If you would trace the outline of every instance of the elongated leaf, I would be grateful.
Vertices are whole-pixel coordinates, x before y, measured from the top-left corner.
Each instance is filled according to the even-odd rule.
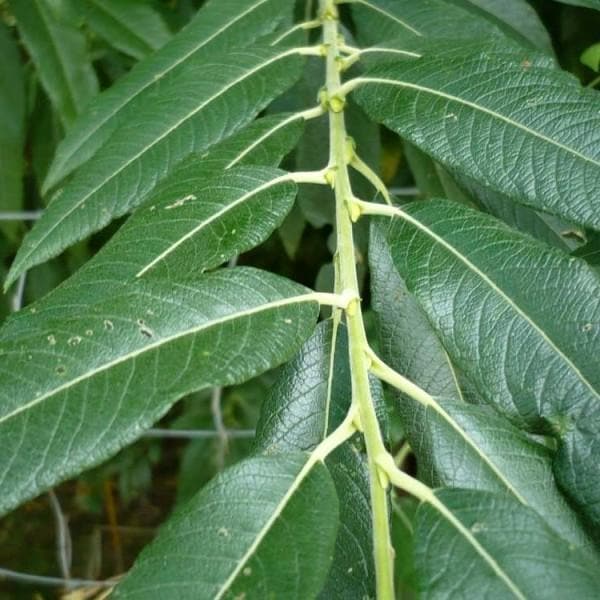
[[[0,211],[20,210],[22,201],[22,182],[24,166],[25,110],[25,93],[24,76],[18,50],[7,27],[0,23],[0,79],[4,84],[0,86],[0,156]],[[15,224],[3,223],[1,230],[12,237],[16,235]]]
[[[312,331],[319,307],[305,288],[273,275],[247,268],[221,271],[179,284],[157,279],[137,282],[78,315],[66,305],[61,316],[44,324],[44,330],[0,346],[0,435],[5,442],[0,449],[0,513],[61,480],[107,458],[136,437],[163,414],[175,400],[192,391],[211,386],[240,382],[288,359]]]
[[[574,235],[579,229],[575,226],[554,216],[539,212],[515,202],[503,195],[481,187],[472,185],[471,190],[481,206],[488,212],[502,220],[513,227],[565,252],[569,252],[581,245],[581,240]],[[583,235],[583,231],[579,230],[579,234]]]
[[[314,598],[319,591],[329,568],[338,525],[336,492],[326,467],[322,463],[310,464],[307,454],[295,454],[250,458],[225,471],[182,508],[162,530],[154,543],[144,551],[131,572],[117,588],[113,596],[116,600],[158,596],[162,599],[192,600],[231,598]]]
[[[410,425],[409,440],[419,462],[419,470],[430,484],[436,486],[449,486],[502,493],[510,496],[535,510],[557,534],[574,545],[584,547],[592,545],[576,516],[557,487],[552,470],[552,452],[546,447],[534,442],[491,408],[448,401],[442,401],[444,414],[403,399],[398,405],[405,423]]]
[[[505,37],[502,31],[489,20],[453,3],[442,0],[421,0],[417,2],[410,0],[353,0],[352,9],[360,41],[365,45],[377,45],[388,40],[398,39],[408,41],[418,38],[450,38],[454,37],[467,38],[496,37],[501,39]]]
[[[443,197],[473,207],[478,207],[497,217],[513,227],[531,235],[535,238],[565,251],[570,251],[580,245],[575,236],[566,235],[574,226],[554,216],[539,212],[515,202],[506,196],[479,185],[463,176],[454,174],[460,182],[460,186],[455,180],[442,166],[409,143],[405,143],[404,147],[407,159],[421,192],[428,197]]]
[[[483,185],[539,210],[554,213],[577,223],[600,229],[600,219],[596,200],[600,191],[600,125],[599,99],[594,91],[582,89],[570,75],[549,67],[548,59],[529,57],[526,53],[491,51],[475,46],[442,54],[432,54],[410,61],[399,61],[375,68],[365,75],[363,85],[356,93],[356,99],[370,116],[397,132],[452,170],[457,170]],[[553,166],[549,173],[547,166],[551,162]],[[501,79],[503,86],[495,85]]]
[[[404,216],[391,224],[387,235],[396,267],[436,328],[453,361],[475,385],[480,396],[534,432],[551,433],[559,440],[553,470],[564,491],[573,498],[591,519],[600,521],[600,487],[599,466],[594,457],[600,445],[600,375],[596,358],[600,353],[600,280],[586,263],[565,255],[512,230],[492,218],[445,201],[433,201],[405,209]],[[559,291],[569,289],[568,296]]]
[[[83,13],[89,26],[100,36],[115,48],[139,60],[144,58],[165,44],[171,36],[170,32],[159,14],[149,5],[137,0],[80,0],[80,9]]]
[[[525,0],[459,0],[460,2],[480,9],[511,30],[521,36],[522,40],[527,40],[535,48],[552,55],[554,51],[550,36],[543,23],[533,7]]]
[[[346,329],[343,325],[334,331],[333,321],[329,320],[320,324],[293,361],[284,367],[271,393],[263,405],[256,433],[257,450],[270,454],[313,449],[340,424],[349,409],[352,396]],[[324,599],[346,599],[370,597],[374,595],[374,573],[369,492],[369,475],[365,458],[351,444],[346,444],[328,457],[326,463],[335,484],[340,504],[340,527],[337,537],[334,559],[326,582],[319,597]],[[373,388],[375,398],[381,409],[383,401],[379,385],[375,384]]]
[[[18,28],[37,70],[42,83],[53,104],[60,115],[64,125],[70,125],[98,90],[98,83],[90,61],[87,55],[84,36],[70,23],[56,14],[47,0],[10,0],[10,6],[17,20]]]
[[[600,586],[599,563],[584,552],[571,546],[551,531],[535,512],[510,499],[492,494],[454,489],[436,491],[436,497],[442,503],[443,511],[428,504],[422,504],[417,511],[415,532],[417,571],[423,598],[477,597],[562,600],[566,597],[594,599]]]
[[[92,160],[85,165],[63,191],[55,197],[41,218],[26,237],[16,258],[9,279],[16,277],[26,269],[53,256],[74,242],[97,230],[141,203],[161,179],[170,173],[179,162],[191,154],[208,148],[250,121],[272,99],[291,84],[297,76],[302,62],[300,58],[278,49],[268,50],[255,48],[220,56],[219,63],[190,65],[173,80],[162,79],[163,86],[151,106],[141,107],[129,124],[122,127]]]
[[[132,71],[95,99],[73,127],[59,148],[44,185],[44,190],[48,191],[92,156],[119,126],[127,121],[128,106],[141,97],[141,105],[150,100],[163,85],[162,80],[187,69],[189,64],[217,57],[226,50],[251,44],[260,36],[270,32],[280,23],[291,16],[292,2],[278,0],[209,0],[188,26],[151,57],[135,66]]]
[[[457,487],[505,493],[532,507],[563,537],[576,545],[584,546],[590,543],[577,518],[557,488],[552,470],[552,452],[535,442],[490,408],[465,404],[458,380],[459,376],[441,342],[416,299],[409,291],[393,265],[390,250],[379,227],[372,227],[370,238],[371,289],[373,306],[378,318],[379,345],[382,356],[392,367],[437,397],[442,407],[439,411],[421,405],[405,396],[400,396],[397,408],[403,421],[411,447],[417,458],[420,476],[428,485]]]
[[[158,186],[147,201],[94,257],[64,283],[30,307],[37,313],[33,322],[25,311],[17,314],[0,330],[0,340],[28,335],[46,327],[47,321],[62,316],[65,306],[82,313],[85,309],[128,285],[148,264],[169,263],[168,275],[173,281],[214,267],[262,241],[271,233],[287,210],[293,198],[291,194],[295,184],[282,181],[253,194],[257,176],[264,183],[283,174],[273,169],[240,170],[239,164],[276,165],[296,142],[302,130],[302,119],[294,115],[278,115],[257,120],[236,134],[213,147],[209,153],[190,157]],[[192,246],[198,251],[193,261],[185,259],[173,262],[173,256],[182,256],[181,251]],[[173,249],[160,261],[158,256],[164,252],[167,239],[163,234],[168,228]],[[196,207],[191,219],[182,220],[179,208],[189,209],[190,202]],[[262,200],[271,202],[271,211],[261,204]],[[282,196],[275,198],[273,192],[288,190]],[[238,169],[237,174],[226,174],[226,169]],[[147,276],[157,273],[149,268]],[[248,213],[249,207],[254,207],[252,214]]]

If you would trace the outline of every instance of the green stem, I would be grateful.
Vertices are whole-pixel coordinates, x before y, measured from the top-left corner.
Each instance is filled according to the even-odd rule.
[[[394,600],[393,551],[390,540],[388,500],[387,495],[388,479],[378,465],[380,457],[387,454],[372,400],[369,379],[370,360],[367,354],[368,347],[360,304],[351,210],[353,197],[348,170],[348,162],[352,156],[348,151],[348,140],[343,109],[345,104],[338,95],[341,84],[340,70],[342,58],[340,49],[338,12],[334,0],[320,0],[320,15],[323,20],[324,44],[327,49],[326,64],[326,98],[329,108],[330,132],[330,168],[335,191],[337,248],[336,255],[336,293],[356,296],[345,311],[349,338],[349,358],[352,376],[353,401],[356,405],[365,440],[369,465],[377,596],[378,600]]]

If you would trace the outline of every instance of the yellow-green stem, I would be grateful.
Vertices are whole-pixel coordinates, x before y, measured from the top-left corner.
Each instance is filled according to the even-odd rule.
[[[358,408],[360,423],[366,443],[370,472],[370,486],[373,524],[373,536],[377,594],[378,600],[394,600],[393,551],[390,540],[387,491],[388,481],[385,472],[378,466],[381,456],[387,454],[372,400],[369,379],[370,359],[367,354],[368,347],[360,304],[351,210],[353,197],[348,170],[348,160],[352,158],[348,150],[348,142],[344,114],[344,99],[338,95],[341,84],[340,70],[341,62],[338,13],[334,0],[320,0],[320,9],[323,20],[324,43],[327,49],[325,97],[329,107],[330,133],[330,167],[335,191],[337,248],[335,261],[337,294],[352,294],[357,298],[345,309],[349,341],[349,358],[351,367],[353,399]]]

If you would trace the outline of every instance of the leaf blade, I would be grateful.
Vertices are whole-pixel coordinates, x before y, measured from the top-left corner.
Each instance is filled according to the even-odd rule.
[[[8,29],[4,24],[0,24],[0,55],[4,58],[0,63],[0,80],[11,83],[0,87],[0,150],[2,157],[0,164],[0,210],[20,210],[22,203],[24,164],[25,124],[25,84],[24,75],[17,47]],[[2,223],[2,230],[12,238],[15,234],[14,224]]]
[[[205,5],[186,28],[176,36],[154,56],[136,66],[114,86],[96,99],[73,127],[71,132],[60,145],[43,187],[43,193],[47,192],[97,152],[110,136],[126,118],[127,107],[138,98],[153,94],[161,80],[186,67],[190,60],[198,60],[199,53],[207,57],[233,46],[251,43],[261,35],[269,32],[277,23],[265,17],[273,13],[274,0],[214,0]],[[285,12],[279,11],[284,20],[289,9],[286,4]]]
[[[149,5],[132,0],[84,0],[80,8],[91,28],[115,48],[137,60],[141,60],[165,44],[171,36],[170,32],[159,14]]]
[[[311,451],[342,422],[349,409],[352,395],[348,356],[347,334],[345,327],[329,320],[320,323],[294,359],[283,368],[263,406],[256,431],[256,450],[269,455],[297,451]],[[361,598],[374,595],[375,586],[375,570],[373,562],[372,528],[370,518],[369,473],[365,458],[350,441],[337,449],[325,460],[335,485],[340,503],[340,527],[335,546],[334,560],[319,598],[328,599]],[[373,381],[373,395],[381,418],[385,420],[385,407],[380,386]]]
[[[86,166],[82,168],[61,194],[54,198],[45,212],[25,238],[8,277],[9,282],[30,267],[55,255],[70,244],[95,231],[140,204],[161,180],[191,153],[205,150],[250,121],[277,95],[292,84],[298,74],[302,59],[286,51],[257,48],[253,50],[236,51],[221,57],[219,63],[194,65],[190,72],[182,71],[179,78],[165,89],[151,106],[140,107],[128,125],[123,126]],[[236,105],[235,115],[230,112],[230,104]],[[267,89],[263,84],[266,78],[270,81]]]
[[[204,489],[163,529],[162,535],[144,552],[131,572],[115,591],[115,598],[135,598],[159,590],[163,598],[212,598],[237,597],[241,592],[257,597],[315,597],[327,572],[337,528],[337,499],[334,486],[323,463],[311,464],[308,455],[287,454],[249,458],[227,470]],[[193,531],[203,531],[202,536],[193,535]],[[282,553],[282,545],[288,550]],[[162,568],[166,561],[168,569]]]
[[[150,238],[150,244],[140,244],[136,232],[138,225],[152,225],[157,205],[170,206],[191,194],[216,206],[213,197],[215,193],[226,208],[229,190],[221,190],[222,183],[235,182],[247,186],[249,179],[231,174],[231,170],[239,170],[241,165],[246,165],[246,173],[253,171],[247,165],[271,167],[278,164],[301,134],[303,123],[301,116],[284,114],[258,119],[213,147],[208,153],[196,154],[185,161],[157,186],[144,205],[140,207],[102,249],[78,271],[65,282],[28,308],[36,313],[35,329],[31,329],[32,323],[25,311],[12,315],[0,330],[0,339],[15,338],[30,334],[42,327],[44,323],[62,314],[66,305],[79,312],[122,289],[136,279],[135,275],[147,264],[153,262],[164,248],[162,238],[157,239],[161,228],[149,227],[144,239]],[[217,266],[262,240],[271,230],[272,219],[263,223],[257,222],[256,229],[243,236],[225,236],[223,244],[221,235],[210,240],[205,250],[219,246],[218,255],[201,252],[193,266],[187,262],[175,264],[168,275],[174,280],[188,278],[191,272],[199,273]],[[188,233],[192,226],[173,218],[170,231],[177,240],[177,232]],[[286,209],[286,197],[276,199],[275,214],[281,215]],[[260,176],[265,177],[270,169],[258,169]],[[245,222],[240,232],[249,229],[250,222]],[[200,207],[200,214],[206,214],[209,207]],[[173,216],[173,210],[168,208],[164,213]],[[227,216],[231,212],[225,211],[221,216]],[[198,215],[193,215],[196,225]],[[158,242],[159,252],[154,251]],[[179,189],[183,181],[185,189]]]
[[[180,396],[213,385],[223,385],[242,381],[286,360],[312,331],[319,307],[308,290],[279,277],[248,268],[220,271],[178,285],[159,279],[133,284],[94,307],[85,307],[79,314],[66,304],[60,317],[45,322],[29,336],[2,343],[2,369],[0,429],[7,444],[3,446],[0,479],[2,512],[53,484],[107,458],[157,420]]]
[[[516,51],[490,51],[476,44],[471,48],[458,49],[441,58],[432,54],[413,61],[401,61],[374,69],[365,75],[365,85],[356,91],[356,98],[369,115],[408,139],[452,171],[459,171],[482,185],[538,210],[554,213],[568,220],[595,228],[600,226],[594,199],[600,187],[600,154],[589,131],[595,131],[592,125],[598,117],[596,95],[578,85],[570,76],[551,67],[546,59],[527,57]],[[556,164],[555,176],[546,177],[547,169],[537,165]],[[501,77],[511,91],[500,90],[494,83]],[[567,125],[563,117],[567,106],[570,113]],[[559,174],[569,172],[568,185]]]
[[[457,489],[443,489],[435,492],[436,502],[419,506],[416,517],[416,562],[422,590],[428,598],[450,598],[449,589],[457,589],[463,596],[479,595],[483,589],[492,597],[543,598],[563,598],[565,593],[574,593],[580,597],[593,597],[599,583],[597,561],[585,552],[572,548],[545,526],[536,513],[513,500],[484,492],[473,492]],[[546,567],[550,560],[552,568]]]
[[[598,466],[588,455],[600,440],[598,389],[598,374],[590,357],[598,355],[600,282],[588,266],[510,229],[490,217],[445,201],[434,201],[405,210],[404,221],[392,224],[393,254],[396,266],[434,325],[451,357],[475,386],[480,396],[531,432],[554,435],[559,443],[553,466],[555,475],[563,489],[592,520],[597,520],[600,487],[596,486]],[[448,299],[453,307],[462,297],[469,310],[449,310]],[[567,298],[555,293],[562,286],[578,291]],[[443,292],[435,294],[437,284]]]

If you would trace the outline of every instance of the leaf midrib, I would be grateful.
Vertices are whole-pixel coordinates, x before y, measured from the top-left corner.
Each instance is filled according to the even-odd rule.
[[[373,4],[367,0],[352,0],[355,4],[360,4],[372,10],[381,14],[385,17],[398,23],[404,28],[418,36],[424,35],[419,31],[404,21],[380,7]]]
[[[71,86],[69,77],[60,52],[59,47],[54,37],[52,28],[46,17],[45,8],[40,8],[39,1],[41,0],[35,0],[37,11],[43,24],[46,29],[52,50],[59,66],[65,88],[68,95],[68,101],[70,105],[70,110],[72,110],[72,117],[77,116],[78,108],[74,91]]]
[[[272,514],[257,535],[228,577],[214,596],[214,600],[221,600],[234,582],[244,566],[256,551],[274,524],[286,507],[292,496],[300,486],[312,469],[317,461],[315,459],[316,455],[314,451],[307,458],[306,462],[296,477],[283,497],[274,509]]]
[[[523,594],[517,585],[504,570],[495,559],[475,537],[472,533],[452,512],[438,497],[432,494],[433,498],[431,502],[432,507],[438,511],[467,541],[511,591],[513,595],[521,600],[526,600],[527,597]]]
[[[249,309],[239,311],[221,318],[212,320],[170,336],[161,338],[138,349],[118,357],[100,366],[88,371],[32,400],[5,415],[0,417],[0,425],[19,414],[36,406],[59,393],[118,365],[142,355],[159,347],[190,335],[196,335],[203,331],[230,321],[254,315],[264,311],[275,309],[289,305],[305,302],[316,302],[313,294],[308,293],[303,295],[294,296],[271,302]]]

